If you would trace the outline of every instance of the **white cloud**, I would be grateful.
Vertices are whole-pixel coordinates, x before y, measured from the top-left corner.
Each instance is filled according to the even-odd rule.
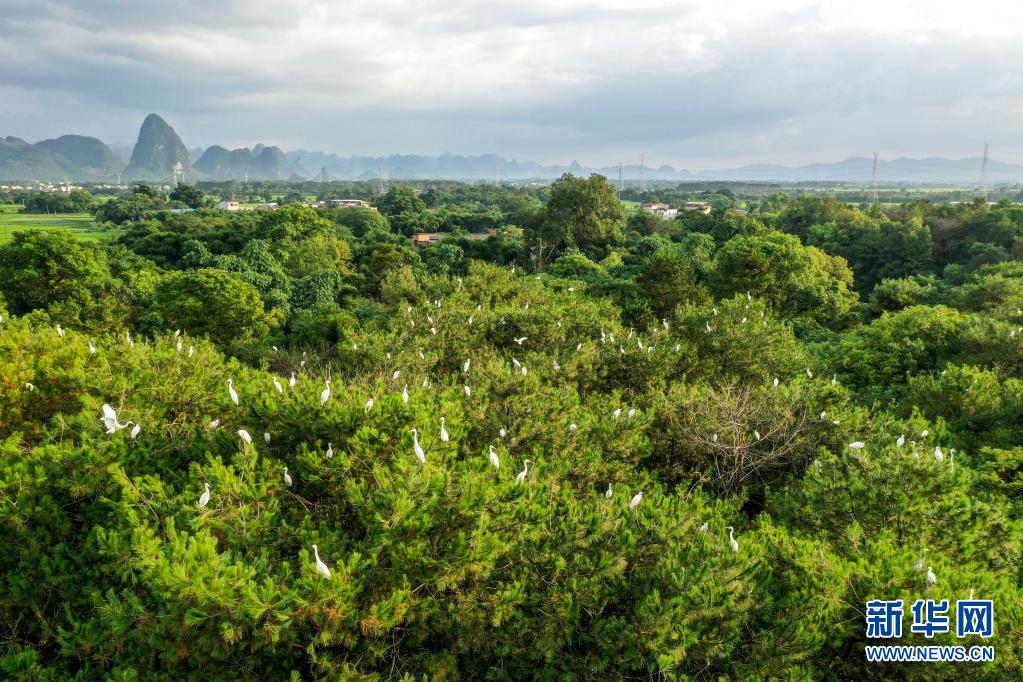
[[[497,152],[522,158],[600,162],[646,151],[650,159],[691,167],[753,161],[798,162],[880,151],[886,156],[964,154],[989,138],[1016,145],[1023,89],[1017,65],[1023,55],[1023,6],[994,0],[973,1],[967,13],[959,2],[799,0],[775,2],[524,0],[514,3],[388,0],[343,2],[266,0],[185,0],[176,4],[103,0],[41,3],[16,0],[0,21],[0,87],[6,95],[0,103],[6,133],[37,138],[85,128],[111,142],[131,139],[144,113],[161,112],[190,144],[245,144],[273,140],[340,153]]]

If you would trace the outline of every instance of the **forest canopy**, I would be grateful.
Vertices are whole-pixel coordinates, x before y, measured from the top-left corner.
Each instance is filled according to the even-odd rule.
[[[827,198],[777,196],[739,211],[724,194],[715,209],[664,220],[621,202],[603,176],[564,177],[547,188],[457,186],[420,192],[396,184],[369,208],[318,208],[291,203],[274,210],[230,213],[210,208],[200,192],[132,192],[93,209],[125,231],[115,241],[92,243],[59,231],[20,231],[0,248],[0,669],[11,679],[879,679],[1005,679],[1017,676],[1023,649],[1020,559],[1023,539],[1023,209],[1007,203],[914,204],[859,208]],[[971,599],[994,600],[995,636],[984,640],[906,633],[900,644],[990,644],[998,655],[989,663],[866,664],[864,608],[868,599]],[[407,235],[422,230],[444,234],[438,242],[414,247]]]

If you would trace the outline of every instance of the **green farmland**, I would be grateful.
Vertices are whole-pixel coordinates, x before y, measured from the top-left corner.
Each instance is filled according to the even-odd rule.
[[[41,229],[48,230],[65,229],[69,230],[79,238],[93,240],[99,240],[120,235],[122,230],[104,230],[94,229],[92,215],[87,213],[61,214],[26,214],[18,213],[20,206],[13,204],[0,204],[0,243],[4,243],[10,240],[13,232],[32,229]]]

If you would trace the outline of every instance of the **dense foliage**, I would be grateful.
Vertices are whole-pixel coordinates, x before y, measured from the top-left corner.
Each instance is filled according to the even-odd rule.
[[[20,232],[0,248],[0,648],[1,675],[21,679],[856,679],[1003,679],[1017,675],[1023,654],[1021,583],[1023,459],[1023,212],[1010,205],[920,203],[884,213],[817,198],[786,200],[746,215],[726,207],[662,222],[624,211],[603,178],[565,178],[540,192],[495,188],[388,192],[373,210],[284,206],[274,211],[169,213],[166,198],[144,190],[103,205],[130,214],[118,243],[95,245],[58,232]],[[868,598],[964,600],[969,595],[995,600],[995,635],[993,664],[866,664],[864,610]],[[447,240],[418,249],[404,235],[419,225],[446,226]],[[957,644],[954,633],[927,639],[907,631],[900,643]],[[203,205],[203,195],[183,189],[175,200]],[[464,237],[482,227],[500,228],[486,240]],[[111,429],[102,420],[105,403],[117,412]]]

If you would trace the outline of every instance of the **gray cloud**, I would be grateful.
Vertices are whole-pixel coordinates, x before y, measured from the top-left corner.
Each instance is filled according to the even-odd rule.
[[[116,142],[131,141],[144,114],[158,111],[174,125],[188,145],[272,143],[349,154],[495,152],[524,159],[605,163],[646,153],[649,162],[697,168],[748,162],[796,163],[881,152],[885,156],[974,155],[985,140],[1015,156],[1023,128],[1023,78],[1014,66],[1023,56],[1023,11],[992,0],[975,1],[975,20],[964,17],[952,2],[785,0],[779,8],[748,0],[727,5],[700,0],[472,2],[452,0],[321,2],[273,0],[184,0],[173,5],[107,0],[48,2],[9,0],[0,21],[0,133],[36,139],[74,131]]]

